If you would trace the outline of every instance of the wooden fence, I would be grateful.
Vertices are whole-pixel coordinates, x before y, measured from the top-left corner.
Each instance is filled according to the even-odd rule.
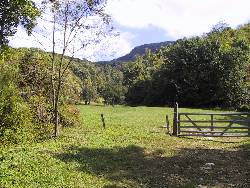
[[[189,113],[181,112],[180,114],[177,102],[174,109],[173,130],[173,136],[192,136],[215,137],[250,137],[250,113],[246,112],[221,113]]]

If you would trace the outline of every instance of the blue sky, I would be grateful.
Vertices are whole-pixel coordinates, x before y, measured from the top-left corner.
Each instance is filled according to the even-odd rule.
[[[115,28],[120,34],[119,36],[106,38],[98,45],[89,46],[77,54],[75,55],[80,58],[86,58],[93,61],[104,60],[108,60],[119,57],[128,53],[134,47],[142,44],[167,41],[175,40],[180,38],[200,35],[210,30],[213,26],[219,22],[224,22],[234,28],[241,24],[246,23],[250,21],[250,0],[167,0],[107,0],[105,11],[111,15]],[[49,41],[39,37],[40,43],[26,35],[22,28],[19,28],[17,35],[11,39],[11,45],[15,47],[37,47],[51,52],[51,47],[48,45]],[[39,28],[46,28],[46,34],[52,26],[40,20],[38,23],[38,28],[35,29],[35,35],[39,32]],[[40,2],[42,0],[36,0],[36,2]],[[41,47],[41,43],[46,44]],[[49,33],[46,37],[50,37]],[[60,54],[60,50],[58,47],[58,51]]]
[[[175,38],[167,35],[165,30],[159,27],[157,27],[153,25],[149,25],[149,26],[142,29],[143,28],[132,28],[124,26],[122,26],[118,24],[116,27],[119,28],[120,31],[124,32],[131,33],[132,36],[134,36],[131,41],[130,40],[132,46],[137,46],[148,43],[154,43],[161,42],[169,40],[171,41],[176,39]]]

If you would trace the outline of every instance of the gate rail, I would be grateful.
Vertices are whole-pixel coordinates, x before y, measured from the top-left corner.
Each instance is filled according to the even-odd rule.
[[[243,112],[221,113],[187,113],[183,112],[179,113],[178,105],[177,102],[174,109],[173,130],[173,136],[192,136],[215,137],[250,137],[250,112]],[[199,117],[205,117],[209,116],[209,119],[200,119],[198,120],[194,119],[194,116]],[[222,118],[224,119],[218,119],[218,117]]]

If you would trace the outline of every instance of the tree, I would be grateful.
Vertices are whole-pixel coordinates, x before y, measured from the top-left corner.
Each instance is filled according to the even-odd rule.
[[[0,3],[0,48],[1,48],[9,42],[8,37],[12,36],[16,33],[18,25],[20,24],[25,28],[29,35],[36,24],[36,19],[40,14],[40,12],[33,2],[30,0],[1,0]]]
[[[45,1],[47,6],[50,11],[52,19],[50,21],[52,29],[52,47],[51,70],[52,101],[54,120],[53,120],[55,127],[55,136],[57,136],[59,132],[59,111],[61,91],[68,69],[70,64],[74,58],[75,54],[82,50],[86,45],[100,42],[101,38],[107,36],[112,30],[112,26],[110,26],[110,17],[104,13],[103,9],[105,5],[105,0],[55,0],[53,1]],[[70,56],[72,58],[65,58],[66,55]],[[61,53],[57,56],[56,52]]]
[[[119,104],[124,102],[124,97],[126,90],[126,89],[123,85],[123,73],[119,70],[109,65],[105,65],[103,68],[104,76],[103,78],[105,81],[102,88],[100,88],[100,96],[105,100],[104,103],[113,105],[115,104]]]
[[[154,54],[149,50],[147,50],[145,55],[141,57],[138,57],[135,62],[131,62],[127,64],[123,67],[124,80],[124,84],[128,87],[128,91],[126,94],[126,101],[131,104],[143,104],[147,103],[148,98],[146,97],[152,88],[152,77],[157,70],[159,69],[163,62],[161,58],[158,54]]]
[[[97,92],[97,87],[93,84],[91,79],[89,75],[87,78],[82,81],[82,89],[81,96],[82,98],[85,102],[85,104],[90,104],[91,100],[92,100],[96,99],[98,95]]]

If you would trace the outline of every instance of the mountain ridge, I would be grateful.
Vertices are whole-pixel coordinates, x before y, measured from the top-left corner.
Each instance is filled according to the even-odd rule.
[[[146,50],[147,49],[151,50],[154,53],[158,51],[161,47],[173,44],[175,42],[173,41],[164,41],[166,42],[153,43],[145,44],[138,46],[137,46],[134,48],[127,54],[118,58],[108,61],[99,61],[96,63],[103,64],[121,63],[126,62],[133,61],[135,60],[137,56],[141,56],[145,54]]]

